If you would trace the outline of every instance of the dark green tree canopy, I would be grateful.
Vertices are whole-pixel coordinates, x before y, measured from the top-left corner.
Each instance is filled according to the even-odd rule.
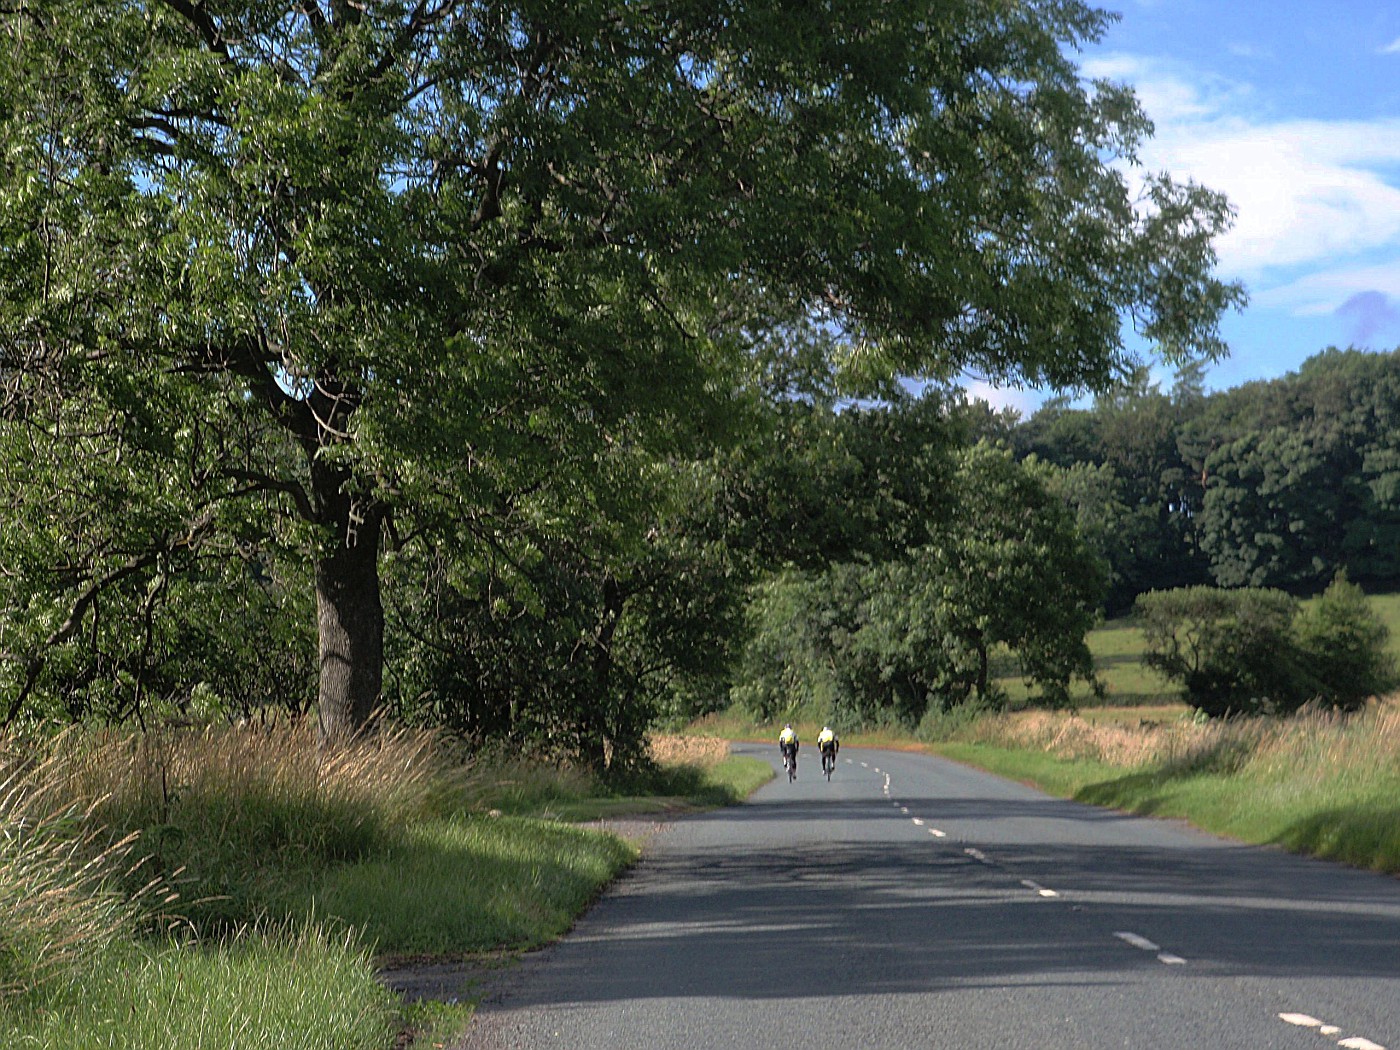
[[[755,359],[795,353],[784,332],[819,332],[816,370],[868,390],[898,373],[946,378],[967,367],[1013,382],[1102,386],[1132,363],[1121,333],[1125,314],[1171,359],[1223,352],[1215,322],[1242,294],[1214,277],[1211,241],[1230,219],[1219,195],[1151,176],[1135,201],[1119,168],[1148,128],[1126,89],[1081,80],[1068,52],[1101,34],[1109,16],[1066,0],[693,4],[454,0],[91,0],[17,0],[0,12],[0,333],[7,443],[21,460],[102,433],[67,472],[117,478],[136,451],[159,460],[161,522],[117,542],[113,528],[55,538],[39,527],[49,497],[6,488],[19,507],[5,569],[21,557],[68,566],[21,602],[53,625],[32,635],[48,646],[71,643],[103,581],[118,575],[140,592],[162,551],[230,533],[225,519],[290,521],[263,532],[315,564],[322,726],[336,734],[362,723],[382,692],[381,541],[464,520],[480,544],[509,549],[521,520],[567,522],[597,502],[626,504],[617,474],[594,468],[620,446],[663,456],[709,445]],[[19,705],[41,679],[33,648],[9,652],[5,691]],[[118,521],[126,504],[94,484],[101,520]],[[234,456],[194,436],[243,432]],[[256,499],[254,515],[222,509]]]

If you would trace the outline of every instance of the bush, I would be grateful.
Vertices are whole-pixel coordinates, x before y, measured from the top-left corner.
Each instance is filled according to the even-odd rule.
[[[1324,706],[1350,711],[1360,709],[1370,697],[1389,691],[1397,685],[1396,664],[1387,651],[1389,630],[1369,604],[1363,591],[1342,572],[1318,599],[1304,608],[1297,618],[1295,629],[1297,646],[1304,657],[1310,695]]]
[[[1229,590],[1200,586],[1140,595],[1134,608],[1143,625],[1146,647],[1143,663],[1182,685],[1185,702],[1208,716],[1294,712],[1308,702],[1349,710],[1362,706],[1369,697],[1393,687],[1396,670],[1385,650],[1388,630],[1369,606],[1362,591],[1340,575],[1322,596],[1308,607],[1278,590],[1251,588]]]

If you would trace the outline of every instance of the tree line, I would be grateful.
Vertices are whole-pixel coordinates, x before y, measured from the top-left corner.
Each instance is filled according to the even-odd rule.
[[[1319,593],[1341,570],[1366,589],[1389,592],[1400,585],[1400,354],[1332,349],[1311,357],[1295,373],[1204,395],[1198,370],[1185,372],[1168,392],[1151,385],[1142,374],[1082,410],[1054,401],[1014,428],[1010,438],[1019,456],[1040,459],[1070,471],[1086,536],[1110,568],[1109,612],[1124,613],[1142,592],[1192,586],[1275,588],[1300,596]]]

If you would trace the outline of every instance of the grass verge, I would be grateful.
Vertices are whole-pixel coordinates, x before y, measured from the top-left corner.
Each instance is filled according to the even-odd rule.
[[[389,955],[458,958],[476,951],[531,947],[560,935],[612,877],[636,857],[636,847],[610,834],[571,825],[562,818],[724,804],[741,798],[772,774],[766,763],[728,758],[717,742],[689,742],[643,777],[604,784],[579,774],[510,764],[466,763],[431,734],[385,732],[364,745],[333,754],[319,754],[302,726],[151,735],[94,733],[51,739],[0,738],[0,903],[7,903],[0,943],[0,1042],[7,1046],[136,1047],[170,1050],[212,1046],[384,1049],[407,1037],[444,1043],[471,1018],[470,1002],[404,1003],[377,979],[377,960]]]
[[[1392,700],[1351,716],[1315,712],[1287,719],[1258,718],[1199,724],[1190,720],[1141,723],[1136,727],[1041,712],[984,719],[958,739],[933,745],[935,752],[1037,786],[1056,795],[1139,814],[1183,819],[1205,830],[1255,844],[1267,844],[1378,871],[1400,874],[1400,731],[1400,703]]]

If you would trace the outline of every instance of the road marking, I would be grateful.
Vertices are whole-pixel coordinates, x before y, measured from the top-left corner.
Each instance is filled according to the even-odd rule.
[[[965,854],[971,857],[981,863],[990,865],[992,863],[986,855],[978,849],[969,847],[964,850]]]
[[[1114,936],[1137,948],[1146,951],[1159,952],[1161,947],[1146,938],[1131,932],[1115,932]]]
[[[901,813],[907,815],[909,812],[908,808],[903,806],[899,806]],[[900,805],[897,802],[896,805]]]
[[[946,837],[946,833],[938,829],[934,828],[929,828],[929,833],[935,837],[941,838]]]
[[[869,768],[868,763],[867,763],[863,761],[860,763],[863,768]]]
[[[920,818],[912,818],[912,823],[917,826],[924,826],[925,822]]]
[[[1168,965],[1185,965],[1187,960],[1180,956],[1163,951],[1159,946],[1150,940],[1135,933],[1119,931],[1114,936],[1139,949],[1156,953],[1158,961]]]
[[[1301,1013],[1281,1013],[1277,1016],[1285,1022],[1299,1027],[1316,1028],[1322,1034],[1332,1036],[1339,1034],[1341,1030],[1338,1026],[1326,1023],[1309,1015]],[[1361,1036],[1353,1036],[1339,1041],[1338,1046],[1351,1050],[1386,1050],[1383,1046]]]
[[[1042,886],[1034,881],[1029,879],[1021,880],[1022,885],[1034,891],[1042,897],[1057,897],[1058,893]]]

